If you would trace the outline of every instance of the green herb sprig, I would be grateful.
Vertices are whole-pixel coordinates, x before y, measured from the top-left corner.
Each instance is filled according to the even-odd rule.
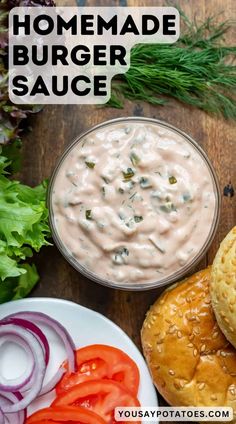
[[[180,101],[217,115],[221,114],[226,118],[236,119],[236,67],[234,63],[236,56],[236,46],[226,46],[222,44],[225,35],[231,26],[231,23],[227,21],[219,24],[211,17],[201,24],[189,21],[187,17],[181,12],[184,27],[180,39],[175,43],[170,45],[158,44],[144,44],[136,45],[131,51],[131,66],[127,73],[117,76],[114,80],[112,86],[112,95],[108,105],[118,108],[122,108],[124,98],[136,101],[146,101],[155,105],[165,105],[167,95]]]

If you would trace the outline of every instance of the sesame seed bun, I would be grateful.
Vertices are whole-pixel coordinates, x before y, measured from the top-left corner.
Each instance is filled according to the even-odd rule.
[[[236,351],[225,338],[218,325],[212,309],[209,288],[211,269],[207,268],[193,275],[177,285],[171,287],[165,291],[150,309],[144,322],[141,335],[144,354],[157,389],[170,405],[177,406],[232,406],[236,412]]]
[[[236,227],[234,227],[225,238],[222,242],[214,260],[212,268],[212,273],[210,287],[210,292],[214,311],[219,325],[226,338],[236,347]]]

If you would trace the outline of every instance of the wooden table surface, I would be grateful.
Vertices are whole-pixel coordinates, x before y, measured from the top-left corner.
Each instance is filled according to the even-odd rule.
[[[230,182],[236,186],[236,125],[221,118],[212,117],[202,112],[174,101],[170,101],[167,106],[162,107],[126,101],[124,110],[91,106],[63,105],[45,107],[43,111],[31,119],[32,132],[25,137],[23,149],[23,170],[20,176],[25,183],[32,185],[38,184],[42,179],[49,177],[58,159],[63,151],[78,134],[96,124],[108,119],[130,115],[152,117],[164,120],[176,126],[189,134],[204,148],[212,162],[219,178],[222,195],[222,208],[219,229],[213,243],[206,256],[196,269],[200,269],[212,261],[220,242],[236,221],[235,196],[230,198],[223,196],[223,189]],[[55,247],[50,247],[42,250],[36,257],[36,261],[41,278],[31,296],[40,296],[61,298],[71,300],[101,313],[115,322],[127,333],[140,348],[140,329],[147,310],[162,290],[155,290],[143,292],[127,292],[106,288],[89,281],[77,272],[68,264]],[[219,21],[236,17],[236,0],[180,0],[176,2],[190,18],[197,17],[201,20],[210,15],[219,13],[218,17]],[[164,5],[162,1],[100,1],[78,0],[77,4],[81,6],[85,5],[112,6],[119,4],[133,6],[143,5],[152,6]],[[74,0],[58,0],[56,5],[76,5]],[[229,35],[227,42],[236,44],[236,28]],[[78,323],[78,327],[84,323]]]

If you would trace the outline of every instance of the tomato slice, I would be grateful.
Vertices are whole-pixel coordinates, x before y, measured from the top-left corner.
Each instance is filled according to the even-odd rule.
[[[70,422],[69,421],[65,422],[66,421],[62,422],[62,421],[42,420],[43,421],[39,420],[41,421],[37,421],[37,424],[70,424]]]
[[[73,421],[63,421],[65,422],[61,421],[49,420],[43,420],[45,419],[38,421],[37,420],[36,424],[70,424],[72,423],[74,424],[75,422],[73,423]],[[77,424],[78,422],[78,421],[76,422]]]
[[[105,424],[105,422],[102,418],[92,411],[81,407],[59,406],[57,407],[51,407],[42,409],[36,412],[27,419],[25,424],[45,424],[48,422],[52,424],[70,424],[74,423],[79,424]]]
[[[133,394],[137,395],[139,386],[139,371],[137,366],[133,360],[129,356],[119,349],[111,346],[96,344],[98,345],[92,345],[76,350],[76,356],[77,372],[71,374],[67,372],[62,378],[62,379],[58,384],[56,388],[57,395],[64,392],[77,384],[96,379],[107,379],[116,381],[122,384]],[[67,362],[62,365],[67,368]]]
[[[114,417],[115,407],[136,407],[140,406],[139,400],[119,383],[111,380],[91,380],[77,385],[73,387],[57,397],[52,404],[52,406],[60,406],[67,405],[82,407],[86,408],[94,412],[103,418],[107,424],[112,424],[117,422]]]

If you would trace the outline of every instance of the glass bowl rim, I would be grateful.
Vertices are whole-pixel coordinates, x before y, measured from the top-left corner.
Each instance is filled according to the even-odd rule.
[[[91,127],[74,138],[71,144],[65,148],[62,154],[57,161],[49,181],[47,197],[47,204],[49,211],[49,223],[53,239],[59,251],[70,264],[79,272],[92,281],[107,287],[123,290],[132,291],[145,291],[162,287],[176,282],[186,276],[193,267],[199,263],[209,248],[215,236],[218,226],[220,218],[221,202],[220,188],[218,178],[215,170],[208,156],[201,146],[190,136],[186,133],[173,125],[159,119],[146,117],[134,117],[130,116],[116,118],[104,121]],[[210,231],[205,242],[197,254],[193,257],[191,261],[177,271],[161,279],[145,283],[121,283],[108,280],[94,273],[79,263],[68,250],[61,240],[57,231],[53,216],[52,197],[54,183],[60,167],[64,160],[74,147],[82,141],[88,135],[95,131],[117,123],[126,123],[132,121],[142,123],[142,122],[155,124],[171,130],[184,138],[187,142],[191,144],[202,158],[207,167],[213,183],[215,199],[215,209]]]

